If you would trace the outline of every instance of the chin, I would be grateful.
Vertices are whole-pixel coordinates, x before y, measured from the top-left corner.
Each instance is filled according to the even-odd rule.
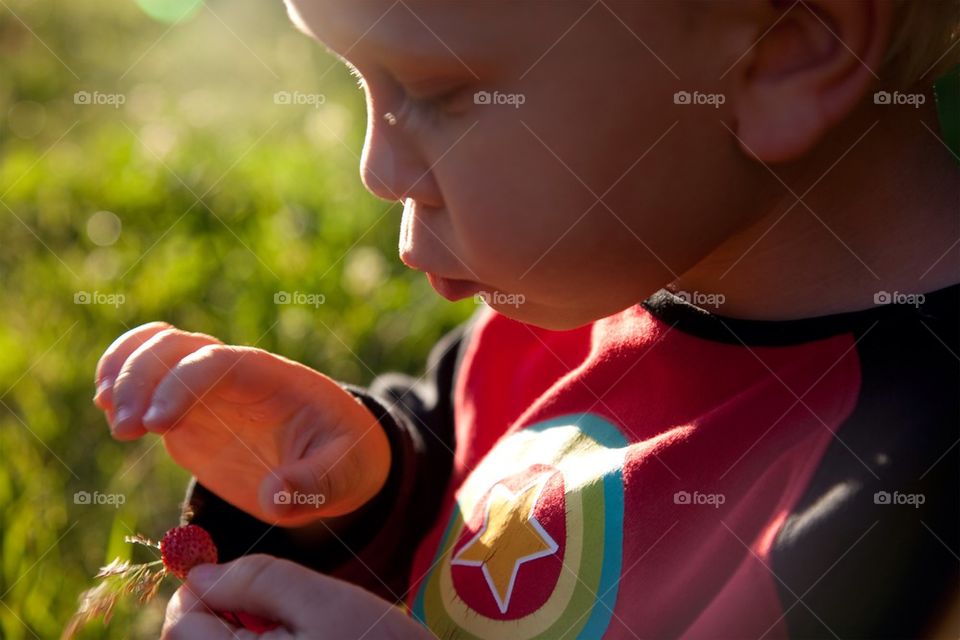
[[[499,304],[488,305],[498,313],[514,320],[548,330],[557,331],[565,331],[577,329],[599,318],[591,315],[583,310],[575,310],[550,307],[530,302],[517,305]]]

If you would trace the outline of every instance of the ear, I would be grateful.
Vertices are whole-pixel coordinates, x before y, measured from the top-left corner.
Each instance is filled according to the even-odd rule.
[[[736,68],[736,97],[733,103],[738,135],[747,155],[770,163],[791,161],[803,155],[819,142],[829,128],[850,113],[870,90],[888,46],[894,11],[890,0],[763,0],[768,5],[758,26],[757,42]]]

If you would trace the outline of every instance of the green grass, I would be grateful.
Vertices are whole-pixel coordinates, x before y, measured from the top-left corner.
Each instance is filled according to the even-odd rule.
[[[234,343],[254,345],[294,358],[341,380],[365,384],[378,370],[420,371],[431,343],[474,310],[469,301],[454,306],[438,298],[419,275],[407,272],[395,257],[399,210],[364,193],[356,172],[364,121],[362,97],[351,77],[320,49],[288,24],[280,3],[214,1],[174,26],[152,20],[130,0],[54,3],[47,0],[2,0],[0,8],[0,396],[0,638],[56,638],[100,564],[131,551],[121,538],[134,531],[155,537],[176,522],[187,474],[171,463],[153,437],[129,445],[111,441],[102,416],[92,405],[94,363],[111,341],[128,329],[157,318]],[[121,608],[108,629],[90,628],[87,638],[156,638],[168,590],[147,609]],[[276,291],[319,293],[325,297],[320,307],[274,304]],[[74,504],[76,491],[123,494],[123,506]],[[277,91],[325,95],[321,106],[275,104]],[[77,91],[122,96],[123,105],[74,103]],[[78,291],[123,297],[123,304],[74,304]],[[93,214],[108,210],[122,222],[119,236],[111,243],[110,216]]]

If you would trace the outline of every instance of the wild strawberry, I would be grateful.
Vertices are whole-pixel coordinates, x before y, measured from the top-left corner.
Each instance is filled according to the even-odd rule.
[[[204,563],[216,563],[218,559],[217,549],[209,533],[199,525],[186,525],[169,529],[159,544],[141,535],[126,537],[126,541],[160,550],[162,559],[143,564],[136,564],[118,559],[101,568],[96,577],[102,580],[97,586],[81,594],[78,610],[68,623],[61,638],[67,640],[74,638],[85,625],[96,618],[101,618],[105,625],[109,620],[116,604],[123,596],[134,595],[141,605],[145,605],[155,597],[165,576],[172,574],[184,581],[191,567]],[[237,626],[261,633],[280,627],[278,623],[244,612],[217,611],[217,615]]]
[[[161,556],[165,569],[184,581],[190,569],[199,564],[217,562],[217,549],[209,533],[201,527],[196,525],[186,525],[170,529],[164,536],[160,543]]]

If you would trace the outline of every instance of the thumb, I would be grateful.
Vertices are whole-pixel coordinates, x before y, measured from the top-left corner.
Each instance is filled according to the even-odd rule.
[[[226,564],[203,564],[193,568],[187,576],[187,587],[207,608],[217,611],[242,612],[278,622],[292,630],[302,629],[308,626],[309,598],[316,593],[317,588],[311,571],[292,562],[261,554],[242,557]]]
[[[171,640],[175,638],[200,637],[211,640],[235,640],[237,636],[232,627],[211,612],[195,594],[187,586],[181,586],[171,598],[166,608],[165,617],[161,633],[161,640]]]
[[[376,474],[371,470],[364,474],[363,465],[358,463],[355,451],[323,447],[312,451],[302,458],[288,463],[267,474],[261,484],[259,496],[262,509],[284,524],[304,524],[322,517],[334,517],[344,515],[357,509],[376,494],[382,485],[371,487],[371,476]]]
[[[279,467],[264,477],[259,490],[259,499],[262,509],[284,526],[306,524],[319,518],[337,515],[336,506],[337,502],[342,502],[343,497],[331,494],[332,484],[330,473],[315,454],[301,460]]]

